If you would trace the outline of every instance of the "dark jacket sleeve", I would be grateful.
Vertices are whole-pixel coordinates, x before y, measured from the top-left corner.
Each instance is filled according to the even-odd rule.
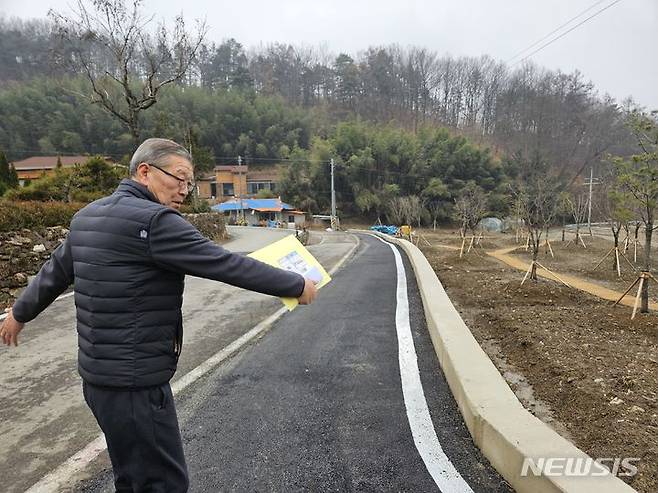
[[[12,307],[13,316],[18,321],[24,323],[31,321],[48,306],[73,283],[74,276],[73,269],[73,264],[69,242],[66,240],[55,249],[50,258],[42,267],[37,275],[21,294]]]
[[[273,267],[254,259],[230,252],[204,237],[194,226],[174,211],[164,211],[153,218],[149,232],[151,256],[154,262],[164,268],[177,272],[224,282],[239,287],[273,296],[298,297],[302,294],[305,282],[302,275]]]

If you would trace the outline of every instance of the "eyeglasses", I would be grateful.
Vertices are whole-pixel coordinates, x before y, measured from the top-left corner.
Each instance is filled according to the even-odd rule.
[[[146,163],[159,170],[165,174],[175,179],[179,182],[179,185],[183,184],[186,186],[188,193],[192,192],[197,185],[192,181],[188,181],[173,174],[168,172],[162,168],[156,165],[150,163]]]

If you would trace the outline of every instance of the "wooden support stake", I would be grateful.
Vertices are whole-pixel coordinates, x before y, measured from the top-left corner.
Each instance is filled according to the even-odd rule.
[[[469,244],[469,246],[467,250],[467,253],[470,252],[474,244],[475,236],[476,235],[473,235]]]
[[[581,234],[580,236],[579,234],[579,238],[584,248],[587,248],[586,244],[585,244],[583,239]]]
[[[642,289],[645,281],[645,278],[643,274],[640,278],[640,282],[633,309],[631,320],[633,320],[636,314],[637,308],[640,300],[641,294]]]
[[[620,252],[621,256],[625,259],[633,271],[637,271],[636,267],[633,265],[623,252]]]
[[[592,270],[592,271],[596,270],[609,255],[613,252],[614,248],[611,248],[606,254],[597,264]]]
[[[461,247],[460,252],[459,258],[462,258],[465,244],[466,240],[465,236],[464,235]]]
[[[535,262],[533,259],[521,283],[521,287],[522,286],[528,277],[530,273]]]
[[[620,266],[619,251],[617,247],[615,247],[616,264],[618,275],[618,277],[622,278],[621,277]]]
[[[554,254],[552,249],[550,241],[546,237],[546,244],[548,247],[550,253],[552,257],[553,258],[554,258]]]
[[[538,266],[545,270],[555,277],[558,281],[562,283],[566,286],[570,288],[571,286],[550,270],[538,262],[536,262]]]
[[[613,305],[614,306],[615,306],[620,303],[623,298],[632,290],[635,285],[636,284],[640,281],[641,277],[639,277],[635,279],[635,280],[620,297]]]

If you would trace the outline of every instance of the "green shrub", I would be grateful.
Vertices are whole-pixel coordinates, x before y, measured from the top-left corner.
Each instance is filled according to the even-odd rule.
[[[257,193],[255,198],[260,199],[266,199],[275,198],[278,196],[273,191],[266,189],[262,189],[257,192]]]
[[[210,206],[207,200],[200,198],[196,197],[192,198],[188,195],[187,199],[183,204],[181,208],[181,213],[207,213],[212,211]]]
[[[22,188],[12,189],[6,192],[4,196],[7,200],[26,201],[66,201],[68,197],[68,189],[71,187],[66,184],[70,175],[69,170],[57,168],[52,175],[44,175],[39,178],[32,180],[29,185]]]
[[[75,202],[89,202],[110,194],[115,190],[121,179],[127,176],[127,168],[109,165],[101,157],[91,157],[86,163],[68,168],[56,168],[52,174],[45,174],[23,188],[8,190],[4,197],[11,200],[28,201],[52,201]]]
[[[32,228],[56,226],[68,226],[74,214],[86,204],[78,202],[67,203],[63,202],[18,201],[0,200],[0,231],[15,231],[24,228]]]
[[[225,217],[222,213],[216,212],[210,212],[212,213],[188,214],[184,214],[185,218],[199,230],[201,234],[210,239],[216,241],[220,241],[225,239],[228,237],[226,229]]]

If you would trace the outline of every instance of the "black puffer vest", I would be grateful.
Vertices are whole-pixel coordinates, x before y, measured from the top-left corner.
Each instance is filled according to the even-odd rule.
[[[106,387],[140,388],[162,384],[170,380],[176,369],[182,338],[182,319],[181,310],[184,278],[182,274],[164,270],[153,263],[149,250],[149,230],[152,219],[165,209],[145,187],[131,180],[123,180],[113,194],[90,204],[78,212],[71,223],[69,236],[75,279],[75,298],[79,347],[78,364],[81,377],[89,383]]]

